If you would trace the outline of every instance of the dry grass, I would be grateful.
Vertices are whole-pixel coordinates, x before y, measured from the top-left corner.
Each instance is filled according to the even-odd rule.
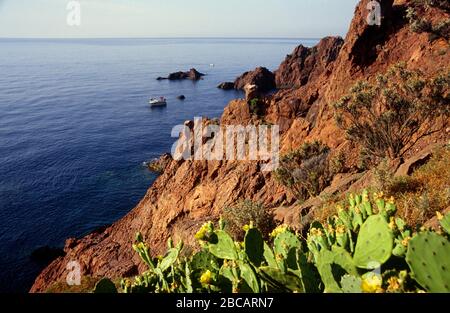
[[[99,278],[95,278],[88,276],[83,276],[81,280],[81,285],[78,285],[70,286],[65,282],[59,282],[55,283],[49,287],[46,291],[46,293],[90,293],[95,287],[96,283],[100,280]]]
[[[438,150],[427,164],[420,168],[410,177],[401,177],[394,180],[389,187],[388,193],[396,198],[396,202],[398,207],[398,214],[410,224],[414,226],[421,225],[431,218],[435,216],[436,211],[442,211],[450,207],[450,146]]]
[[[259,229],[265,237],[277,226],[274,219],[273,213],[260,203],[256,203],[248,200],[245,200],[231,207],[224,208],[223,215],[223,219],[225,223],[225,229],[237,240],[243,240],[245,233],[243,227],[253,221],[253,225]]]
[[[450,207],[450,146],[436,150],[430,162],[420,168],[411,176],[392,178],[392,173],[387,174],[382,177],[383,184],[379,185],[380,177],[375,177],[377,188],[367,188],[370,194],[376,191],[383,190],[386,195],[395,197],[398,210],[398,215],[407,221],[413,227],[422,225],[435,216],[437,211],[442,212]],[[336,195],[322,196],[323,204],[314,211],[314,220],[321,222],[325,222],[327,218],[336,214],[338,206],[347,207],[347,201],[349,193],[341,193]]]

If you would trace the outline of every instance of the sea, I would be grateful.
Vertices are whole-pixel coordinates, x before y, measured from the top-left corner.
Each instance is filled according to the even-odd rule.
[[[297,45],[311,46],[317,43],[317,39],[229,38],[154,38],[150,39],[0,39],[0,292],[26,293],[44,265],[31,259],[32,252],[43,246],[62,248],[68,237],[81,237],[99,228],[116,221],[132,210],[157,177],[143,166],[143,162],[151,160],[169,151],[176,138],[171,137],[171,128],[197,116],[219,117],[230,100],[244,96],[239,91],[224,91],[216,88],[219,83],[233,80],[244,72],[263,65],[273,71]],[[181,70],[185,71],[194,68],[207,75],[201,81],[156,81],[157,77]],[[167,97],[168,107],[151,109],[148,103],[149,97]],[[176,99],[180,95],[187,97],[184,101]]]

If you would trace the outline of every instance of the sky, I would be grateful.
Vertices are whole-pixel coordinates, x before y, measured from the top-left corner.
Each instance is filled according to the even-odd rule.
[[[0,37],[27,38],[57,38],[148,37],[272,37],[295,38],[318,38],[330,35],[345,35],[352,17],[358,0],[191,0],[79,0],[81,17],[79,26],[69,26],[67,22],[68,13],[74,13],[66,8],[70,0],[0,0]]]

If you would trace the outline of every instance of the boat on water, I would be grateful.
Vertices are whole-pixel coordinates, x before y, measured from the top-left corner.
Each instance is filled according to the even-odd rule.
[[[167,101],[164,97],[161,97],[157,98],[151,98],[149,101],[150,106],[153,107],[160,107],[165,106],[167,105]]]

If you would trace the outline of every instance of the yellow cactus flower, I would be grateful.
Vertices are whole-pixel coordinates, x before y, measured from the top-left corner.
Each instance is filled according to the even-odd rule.
[[[395,277],[392,277],[388,279],[388,286],[387,290],[391,292],[395,292],[399,290],[400,288],[400,283],[399,279]]]
[[[327,229],[330,234],[334,233],[334,230],[332,225],[328,224],[327,227]]]
[[[212,223],[210,222],[206,223],[205,223],[196,234],[195,237],[198,240],[204,241],[202,240],[204,240],[211,229],[212,227]]]
[[[375,192],[374,194],[374,198],[375,200],[379,200],[384,198],[384,192],[378,192],[380,193]]]
[[[271,232],[270,237],[274,238],[278,236],[278,235],[287,231],[288,230],[288,226],[286,225],[281,225],[277,227]]]
[[[409,237],[404,238],[402,241],[402,245],[406,247],[408,246],[409,242],[411,239],[411,237],[407,236]]]
[[[395,198],[392,196],[386,201],[390,204],[395,204]]]
[[[391,217],[390,219],[389,228],[392,230],[394,230],[396,226],[395,220],[394,217]]]
[[[250,229],[250,225],[245,225],[241,228],[246,232],[248,232]]]
[[[134,250],[145,250],[146,248],[145,244],[142,242],[137,243],[139,244],[133,244],[132,246]]]
[[[336,234],[341,235],[345,233],[346,231],[345,226],[343,225],[338,225],[336,228]]]
[[[365,202],[369,202],[369,198],[368,194],[364,194],[363,197],[363,201]]]
[[[202,274],[200,278],[200,283],[204,284],[205,285],[210,285],[212,280],[212,274],[210,270],[208,270]]]
[[[377,293],[382,292],[382,278],[374,273],[371,273],[364,278],[361,285],[363,292],[368,293]]]
[[[439,221],[442,221],[444,218],[444,216],[438,211],[437,210],[436,215]]]
[[[310,233],[312,236],[321,237],[323,236],[323,233],[321,229],[313,228],[310,231]]]

